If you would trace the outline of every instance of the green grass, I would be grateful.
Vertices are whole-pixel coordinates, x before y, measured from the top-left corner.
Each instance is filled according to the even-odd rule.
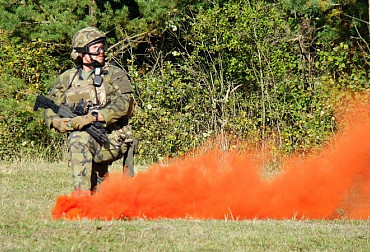
[[[59,220],[54,222],[51,218],[51,210],[54,206],[56,197],[62,194],[69,194],[72,188],[71,175],[66,163],[39,163],[0,163],[1,196],[0,201],[0,251],[370,251],[370,221],[355,221],[347,220],[327,221],[287,220],[283,221],[271,220],[249,220],[245,221],[215,220],[170,220],[166,219],[153,221],[141,220],[126,221],[122,220],[114,221],[69,221]],[[119,170],[119,165],[114,165],[113,170]]]

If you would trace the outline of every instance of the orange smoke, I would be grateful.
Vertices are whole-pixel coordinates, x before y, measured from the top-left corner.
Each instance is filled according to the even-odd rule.
[[[283,163],[283,171],[271,181],[261,180],[260,171],[263,160],[257,161],[255,154],[249,153],[224,152],[211,150],[200,156],[174,161],[167,166],[153,165],[146,172],[142,172],[133,178],[125,178],[118,174],[113,174],[101,185],[101,191],[92,196],[59,196],[52,212],[53,218],[78,219],[82,218],[107,220],[125,218],[185,218],[208,219],[243,219],[262,218],[285,219],[289,218],[326,219],[344,218],[349,219],[368,219],[370,215],[370,129],[369,106],[354,114],[357,122],[352,121],[345,131],[337,136],[332,143],[317,155],[303,159],[296,157],[287,158]]]

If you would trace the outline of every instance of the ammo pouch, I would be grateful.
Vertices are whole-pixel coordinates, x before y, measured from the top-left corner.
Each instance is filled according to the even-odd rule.
[[[121,158],[126,151],[127,151],[134,139],[131,126],[129,125],[128,125],[118,130],[114,130],[112,133],[108,134],[108,138],[111,143],[115,145],[116,146],[113,146],[108,143],[104,144],[97,152],[97,153],[94,158],[94,162],[99,163],[107,162],[110,161],[114,161]],[[115,147],[117,146],[121,146],[119,148]]]
[[[130,125],[127,125],[122,128],[118,130],[113,131],[111,134],[117,142],[122,143],[129,143],[133,141],[133,137],[132,128]]]
[[[71,88],[65,92],[66,102],[66,104],[71,104],[79,102],[81,100],[91,102],[95,104],[97,103],[95,91],[93,86],[86,83],[87,84]]]
[[[92,80],[80,80],[77,82],[73,84],[65,93],[65,104],[72,105],[70,104],[75,104],[82,100],[87,103],[89,103],[95,106],[96,105],[103,106],[107,103],[108,97],[108,88],[105,83],[100,87],[95,87],[92,82]]]

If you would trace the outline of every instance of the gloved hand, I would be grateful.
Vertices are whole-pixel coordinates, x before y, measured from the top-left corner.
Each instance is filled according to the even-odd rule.
[[[96,117],[90,113],[86,114],[88,115],[80,116],[78,116],[73,118],[69,121],[69,125],[75,129],[80,130],[86,125],[90,124],[95,121],[96,121]]]
[[[68,126],[67,123],[72,119],[68,118],[54,118],[52,121],[52,123],[53,127],[57,129],[59,132],[64,133],[68,131],[71,131],[75,129],[73,128]]]

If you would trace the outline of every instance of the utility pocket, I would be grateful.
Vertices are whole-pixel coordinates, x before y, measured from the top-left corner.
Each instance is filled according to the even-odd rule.
[[[109,133],[108,138],[108,139],[110,143],[106,143],[100,146],[96,153],[94,157],[94,162],[99,163],[108,162],[112,162],[116,160],[121,158],[122,156],[121,146],[122,144],[115,140],[115,138],[110,134]]]
[[[66,104],[76,104],[80,101],[82,100],[87,103],[87,102],[91,102],[93,104],[97,104],[96,93],[96,92],[93,86],[86,83],[86,84],[77,85],[76,87],[73,87],[69,89],[65,92],[66,102]]]
[[[121,158],[123,154],[127,151],[128,147],[129,144],[133,142],[134,139],[131,126],[129,125],[128,125],[118,130],[113,131],[112,133],[108,134],[108,139],[110,143],[105,143],[104,145],[100,146],[100,148],[97,152],[94,158],[95,163],[100,163],[110,161],[114,161]]]

